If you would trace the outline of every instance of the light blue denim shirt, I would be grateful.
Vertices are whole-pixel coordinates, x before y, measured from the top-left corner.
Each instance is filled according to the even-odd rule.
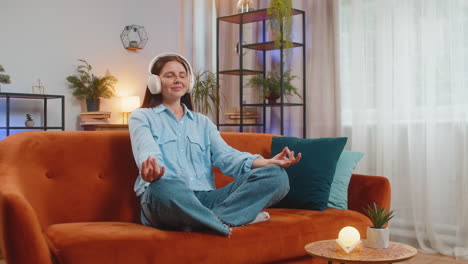
[[[165,173],[162,177],[166,179],[182,179],[187,182],[190,188],[195,191],[208,191],[215,189],[212,166],[217,167],[225,174],[235,178],[251,169],[253,160],[262,156],[238,151],[226,144],[216,127],[206,116],[191,111],[184,105],[185,115],[178,121],[174,114],[162,104],[153,108],[141,108],[132,112],[129,121],[129,127],[133,154],[140,173],[142,163],[150,156],[156,158],[159,165],[167,167]],[[141,195],[150,183],[143,180],[140,174],[135,182],[134,189],[137,196]]]

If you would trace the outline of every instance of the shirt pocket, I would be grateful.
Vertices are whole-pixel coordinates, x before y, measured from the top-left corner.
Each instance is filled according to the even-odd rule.
[[[200,136],[194,135],[188,135],[189,143],[189,149],[193,167],[197,177],[207,177],[210,173],[211,168],[210,145],[207,139]]]
[[[169,130],[159,130],[152,134],[158,144],[165,164],[167,166],[170,164],[175,162],[177,158],[177,139],[176,135]]]

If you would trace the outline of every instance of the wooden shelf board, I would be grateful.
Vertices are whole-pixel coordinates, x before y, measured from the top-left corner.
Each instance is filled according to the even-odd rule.
[[[234,75],[239,75],[241,74],[241,70],[239,69],[236,69],[232,70],[226,70],[218,72],[221,74]],[[262,74],[263,72],[264,71],[248,70],[244,70],[246,69],[242,70],[242,74],[245,75],[251,75]]]
[[[243,45],[243,49],[244,48],[255,50],[264,50],[262,51],[271,50],[278,50],[281,48],[276,47],[273,41],[269,42],[259,43],[249,44]],[[302,47],[303,45],[302,43],[294,42],[293,43],[293,47]]]
[[[221,17],[217,18],[221,21],[229,22],[231,23],[240,24],[241,19],[241,17],[244,25],[246,23],[257,22],[269,19],[267,11],[267,9],[260,9],[258,10],[236,14]],[[292,9],[292,15],[297,15],[302,13],[304,12],[296,9]]]

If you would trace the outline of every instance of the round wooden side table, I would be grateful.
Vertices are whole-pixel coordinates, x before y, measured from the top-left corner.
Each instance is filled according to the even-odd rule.
[[[339,263],[354,264],[358,264],[394,263],[408,260],[417,254],[417,250],[410,246],[401,243],[391,242],[388,248],[384,249],[374,249],[365,247],[365,241],[361,242],[364,244],[360,249],[351,251],[350,253],[346,253],[337,245],[336,240],[323,240],[311,243],[310,243],[305,246],[305,250],[311,255],[318,258],[323,259],[328,261],[328,264],[335,262]]]

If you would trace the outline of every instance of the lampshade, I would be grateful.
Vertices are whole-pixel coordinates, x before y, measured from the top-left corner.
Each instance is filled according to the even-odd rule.
[[[356,246],[360,244],[360,235],[359,231],[355,228],[350,226],[345,226],[347,227],[342,228],[339,233],[338,236],[337,243],[341,246],[343,250],[347,253],[351,252]]]
[[[121,106],[121,111],[124,112],[131,112],[136,109],[140,107],[140,97],[138,96],[129,96],[125,97],[122,97]]]

